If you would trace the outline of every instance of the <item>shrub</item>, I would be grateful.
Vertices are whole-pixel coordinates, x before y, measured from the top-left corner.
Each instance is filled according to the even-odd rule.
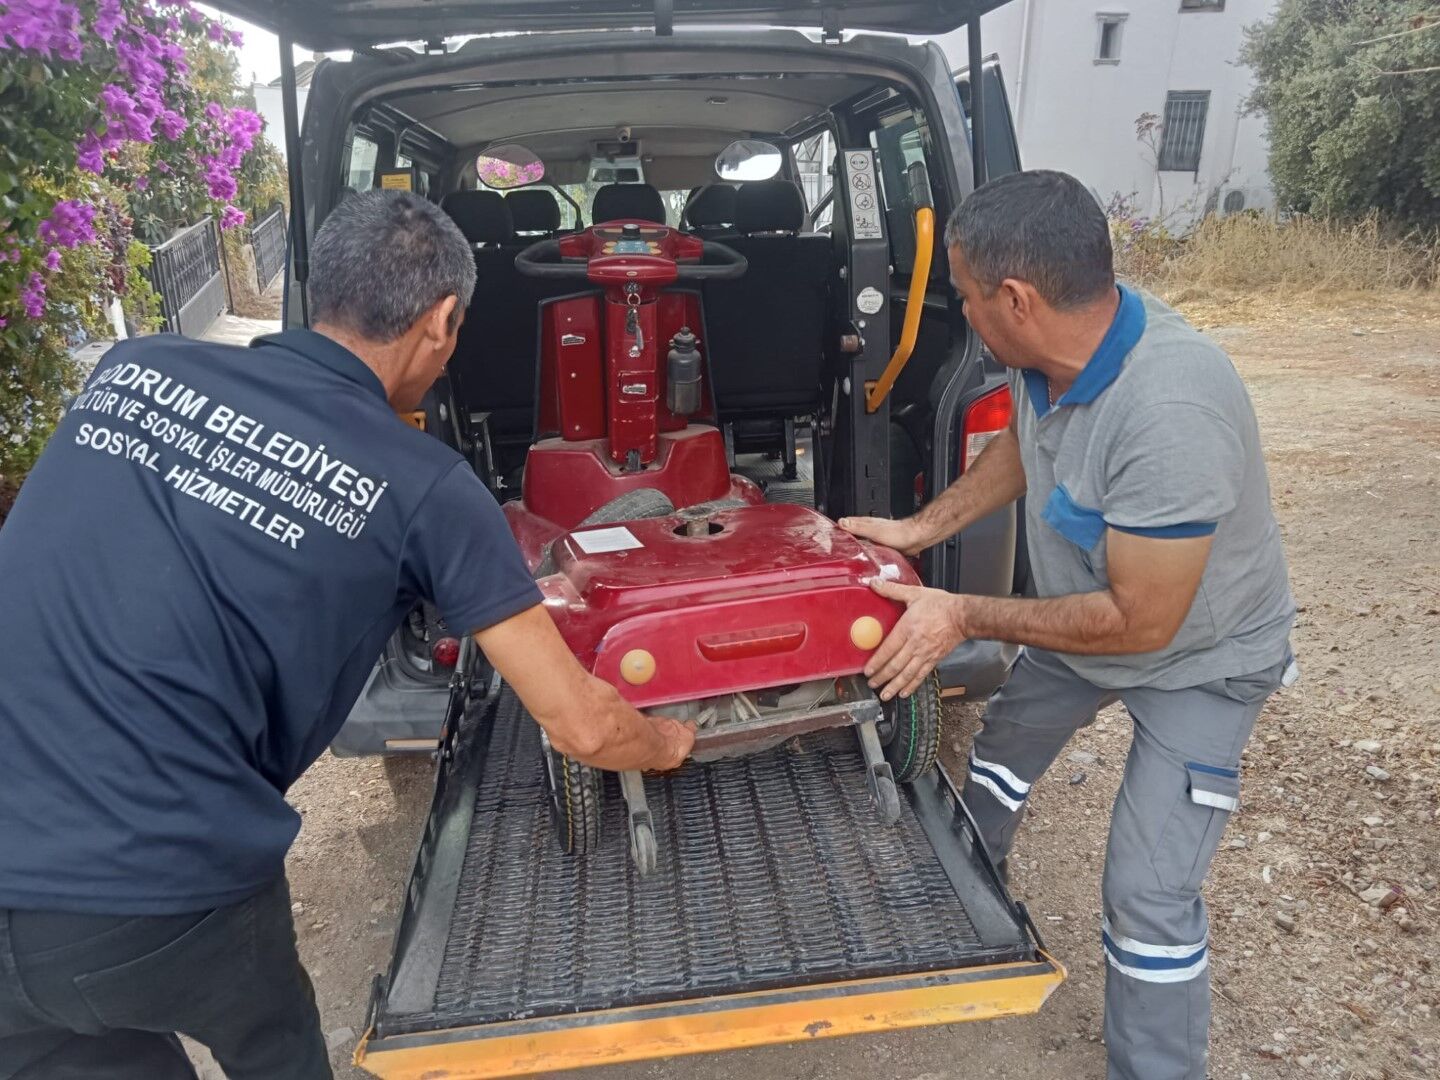
[[[1256,86],[1250,105],[1267,115],[1270,141],[1270,174],[1283,209],[1327,216],[1359,217],[1372,210],[1410,225],[1433,227],[1440,223],[1440,11],[1433,0],[1281,0],[1272,19],[1249,30],[1241,59],[1256,71]]]
[[[105,328],[103,305],[115,294],[139,326],[153,323],[154,297],[140,276],[143,258],[130,244],[134,231],[155,241],[206,211],[216,212],[226,226],[243,221],[237,176],[261,129],[259,116],[235,104],[233,87],[212,93],[234,70],[225,46],[239,43],[239,35],[208,18],[186,0],[0,0],[0,472],[15,479],[27,469],[53,424],[61,400],[77,380],[68,356],[71,344]]]

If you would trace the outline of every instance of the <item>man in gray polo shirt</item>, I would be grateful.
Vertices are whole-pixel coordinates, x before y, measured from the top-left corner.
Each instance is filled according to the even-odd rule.
[[[1004,686],[991,701],[973,746],[964,797],[994,857],[1006,858],[1031,788],[1075,732],[1108,703],[1123,701],[1133,719],[1133,739],[1112,818],[1103,884],[1102,946],[1107,963],[1105,1035],[1111,1080],[1205,1080],[1209,1005],[1207,916],[1200,889],[1229,815],[1239,807],[1240,755],[1266,697],[1296,674],[1287,640],[1294,612],[1255,419],[1246,390],[1226,355],[1158,299],[1115,283],[1107,221],[1088,190],[1067,174],[1036,170],[986,183],[958,208],[945,230],[951,276],[971,325],[1010,374],[1014,419],[961,478],[911,519],[842,519],[851,532],[914,554],[1024,495],[1033,598],[976,597],[876,581],[876,591],[907,603],[907,611],[865,671],[885,699],[913,692],[939,659],[966,638],[999,639],[1026,646]]]

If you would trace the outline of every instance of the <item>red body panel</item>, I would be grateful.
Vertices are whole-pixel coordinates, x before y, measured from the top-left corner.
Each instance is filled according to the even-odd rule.
[[[870,654],[850,642],[850,627],[859,616],[873,615],[887,632],[899,618],[898,606],[876,595],[866,583],[877,575],[915,584],[915,573],[897,553],[860,542],[817,512],[790,505],[761,505],[722,511],[712,518],[723,531],[702,537],[687,537],[678,518],[649,519],[624,524],[641,547],[587,555],[581,542],[591,528],[564,535],[552,549],[559,573],[540,580],[548,606],[570,648],[587,668],[616,686],[636,706],[658,705],[730,692],[858,673]],[[656,659],[656,676],[644,686],[631,686],[620,677],[619,664],[625,653],[639,647]]]
[[[541,362],[537,429],[542,435],[559,433],[564,439],[583,440],[604,438],[605,433],[603,341],[601,331],[601,297],[591,294],[548,301],[541,308]]]
[[[722,436],[710,426],[692,425],[681,431],[659,435],[656,462],[641,471],[626,471],[606,454],[604,439],[573,443],[559,439],[542,440],[528,451],[522,491],[526,510],[565,529],[573,528],[596,509],[625,493],[640,488],[654,488],[664,493],[676,507],[681,508],[733,495],[756,503],[763,499],[755,484],[728,473]]]
[[[655,460],[657,452],[659,376],[657,370],[657,302],[645,302],[631,307],[608,300],[605,305],[606,338],[609,343],[607,371],[609,427],[609,458],[623,464],[631,451],[637,452],[641,463],[647,464]],[[632,337],[626,330],[632,317],[640,336]],[[644,344],[632,348],[631,341]]]

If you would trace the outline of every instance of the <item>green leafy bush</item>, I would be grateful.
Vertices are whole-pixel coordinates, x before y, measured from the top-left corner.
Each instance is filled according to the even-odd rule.
[[[1281,0],[1273,19],[1250,29],[1242,59],[1254,68],[1258,81],[1250,105],[1266,114],[1269,124],[1271,177],[1282,209],[1357,219],[1372,210],[1409,226],[1440,226],[1440,10],[1433,0]]]

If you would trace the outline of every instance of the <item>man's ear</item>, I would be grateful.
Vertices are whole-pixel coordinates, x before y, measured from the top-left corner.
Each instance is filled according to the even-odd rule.
[[[432,306],[425,316],[425,341],[435,348],[446,348],[455,326],[452,321],[455,317],[458,300],[456,295],[450,294]]]
[[[998,287],[1009,311],[1016,322],[1024,322],[1034,317],[1036,295],[1032,286],[1023,280],[1012,278],[1004,278]]]

